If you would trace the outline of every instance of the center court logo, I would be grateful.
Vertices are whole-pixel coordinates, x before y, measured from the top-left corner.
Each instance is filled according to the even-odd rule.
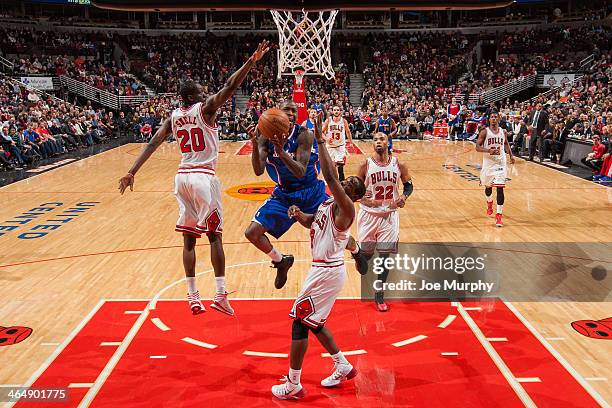
[[[275,185],[273,182],[259,182],[255,183],[251,183],[234,186],[225,191],[227,194],[235,198],[252,201],[265,201],[272,193],[274,189]]]

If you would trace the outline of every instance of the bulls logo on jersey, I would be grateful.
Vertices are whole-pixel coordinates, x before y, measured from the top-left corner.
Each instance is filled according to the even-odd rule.
[[[496,146],[496,147],[500,146],[504,144],[504,141],[503,132],[499,132],[502,134],[491,137],[487,137],[485,141],[485,147],[491,147]]]
[[[376,172],[369,175],[370,179],[370,184],[375,185],[382,182],[390,182],[397,185],[399,179],[399,175],[397,171],[386,170],[382,170]]]
[[[339,117],[337,122],[333,116],[329,121],[327,131],[327,135],[328,139],[327,144],[331,147],[335,147],[344,145],[346,141],[346,132],[344,120],[342,117]]]
[[[386,164],[380,163],[371,158],[368,158],[366,178],[366,187],[374,199],[382,201],[382,205],[378,207],[368,207],[362,203],[362,207],[365,211],[372,212],[385,212],[389,211],[388,206],[391,202],[399,197],[399,187],[401,180],[401,171],[396,157],[390,157]]]

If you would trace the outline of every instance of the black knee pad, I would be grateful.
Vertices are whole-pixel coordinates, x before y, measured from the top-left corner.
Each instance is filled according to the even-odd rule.
[[[344,166],[342,165],[338,165],[337,168],[339,179],[339,181],[343,181],[345,179],[344,170]]]
[[[292,340],[303,340],[308,338],[308,327],[303,324],[300,320],[294,320],[292,326]]]
[[[497,204],[499,205],[503,205],[504,203],[504,188],[502,187],[498,187],[497,190]]]

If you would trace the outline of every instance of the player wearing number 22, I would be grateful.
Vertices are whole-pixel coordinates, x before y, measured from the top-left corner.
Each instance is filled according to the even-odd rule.
[[[412,179],[405,164],[399,162],[397,157],[390,156],[388,149],[388,136],[380,131],[374,135],[374,154],[365,161],[359,168],[357,176],[365,180],[367,191],[365,196],[361,201],[361,205],[358,217],[358,238],[360,247],[369,260],[377,250],[381,257],[386,257],[392,253],[396,253],[399,239],[399,219],[398,208],[404,208],[406,198],[413,192]],[[384,291],[378,291],[375,295],[377,311],[385,312],[389,309],[384,300]],[[378,279],[385,283],[389,271],[385,269]],[[399,189],[400,185],[403,185],[403,191],[401,195]]]
[[[230,315],[235,314],[227,298],[228,293],[225,288],[225,257],[222,242],[222,232],[223,220],[221,202],[221,185],[215,174],[219,151],[219,143],[218,130],[215,124],[217,111],[229,99],[244,80],[252,67],[265,55],[269,48],[268,41],[263,41],[243,66],[232,75],[221,90],[212,96],[204,98],[202,86],[191,80],[183,81],[180,86],[180,94],[183,106],[173,111],[170,118],[166,119],[126,175],[120,179],[119,188],[122,195],[127,187],[133,188],[135,174],[171,133],[178,141],[182,157],[175,179],[174,193],[179,205],[179,216],[175,230],[183,234],[183,261],[188,289],[187,301],[193,314],[203,313],[205,309],[196,286],[195,275],[196,256],[195,251],[196,240],[203,234],[207,236],[211,246],[211,262],[215,273],[216,293],[211,308]]]

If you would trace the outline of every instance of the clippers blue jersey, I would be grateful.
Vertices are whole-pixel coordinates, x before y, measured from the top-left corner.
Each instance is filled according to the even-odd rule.
[[[389,115],[385,120],[382,116],[378,118],[378,131],[384,133],[388,136],[391,134],[391,128],[392,130],[391,123],[391,118]],[[391,138],[389,136],[389,151],[391,151],[393,147],[393,142]]]
[[[324,110],[324,105],[323,103],[319,103],[315,102],[312,106],[312,109],[315,109],[318,114]]]
[[[266,169],[269,175],[277,184],[272,194],[257,211],[253,220],[263,226],[267,233],[278,239],[297,221],[287,216],[288,209],[293,205],[297,205],[304,213],[315,214],[320,204],[328,198],[325,183],[317,178],[320,168],[318,160],[318,147],[315,139],[311,152],[305,176],[298,179],[274,153],[274,146],[268,141],[268,156],[266,160]],[[284,150],[294,157],[298,147],[298,137],[301,127],[295,124],[293,129],[284,146]]]
[[[279,157],[275,153],[273,144],[268,141],[268,156],[266,162],[266,169],[269,176],[283,192],[291,192],[300,190],[310,187],[318,182],[318,176],[320,169],[318,154],[318,145],[314,139],[310,157],[304,177],[298,178],[290,171]],[[284,146],[284,150],[294,158],[298,147],[298,137],[301,127],[295,124],[293,129]]]
[[[310,130],[314,132],[315,128],[315,123],[314,123],[308,118],[305,123],[305,127]],[[315,142],[316,144],[316,141]]]
[[[385,119],[381,116],[378,120],[378,131],[379,131],[388,135],[391,133],[391,118],[390,116]]]

